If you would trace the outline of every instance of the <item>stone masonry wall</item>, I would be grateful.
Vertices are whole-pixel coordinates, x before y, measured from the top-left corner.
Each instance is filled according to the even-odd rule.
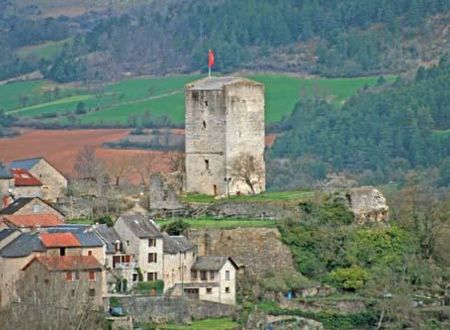
[[[127,296],[125,297],[119,297],[120,302],[126,311],[133,317],[134,321],[141,322],[170,323],[189,323],[193,320],[199,319],[212,318],[229,317],[233,315],[235,310],[233,306],[210,302],[194,300],[183,298],[150,297],[146,296]]]
[[[267,228],[239,228],[235,229],[222,230],[206,229],[191,229],[187,231],[187,236],[192,242],[198,246],[198,255],[218,255],[231,256],[240,264],[244,264],[248,272],[261,274],[270,271],[279,272],[280,270],[287,271],[295,271],[292,255],[288,247],[283,244],[280,239],[280,234],[277,229]]]

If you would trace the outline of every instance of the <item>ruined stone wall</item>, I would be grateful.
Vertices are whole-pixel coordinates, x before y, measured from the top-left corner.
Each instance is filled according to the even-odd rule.
[[[186,207],[180,200],[173,186],[163,178],[161,174],[155,174],[150,177],[150,208],[153,210],[176,210],[181,209]]]
[[[138,296],[129,296],[125,297],[119,297],[120,302],[126,311],[133,317],[134,321],[141,322],[170,323],[190,323],[192,320],[210,318],[230,317],[234,314],[235,310],[233,306],[211,302],[192,300],[178,297],[173,298]]]
[[[259,219],[270,219],[279,220],[289,218],[297,218],[301,216],[299,210],[294,207],[280,203],[243,202],[232,200],[224,200],[213,205],[206,211],[207,215],[221,218],[222,217],[242,218]]]
[[[226,156],[227,176],[232,177],[230,188],[230,193],[234,194],[238,192],[247,194],[252,192],[246,183],[240,180],[235,179],[230,173],[233,162],[236,158],[244,154],[252,155],[257,163],[261,164],[262,172],[260,176],[256,176],[251,180],[256,183],[254,187],[257,193],[261,192],[265,190],[265,175],[264,154],[265,142],[264,109],[264,87],[259,84],[249,83],[245,81],[230,85],[224,86],[226,113]]]
[[[215,191],[220,195],[225,194],[226,187],[224,183],[225,171],[224,165],[225,143],[225,108],[223,94],[221,90],[200,91],[187,89],[185,97],[186,157],[186,186],[187,192],[194,192],[213,195]],[[205,161],[208,161],[209,165],[207,166]]]
[[[351,211],[355,214],[356,222],[362,224],[376,222],[385,222],[389,220],[389,208],[385,198],[380,191],[370,186],[352,188],[345,194]]]
[[[267,228],[239,228],[226,230],[212,229],[189,229],[186,236],[197,246],[199,255],[217,255],[230,256],[236,260],[239,264],[244,264],[247,270],[251,273],[261,274],[270,271],[276,272],[283,271],[295,271],[292,255],[288,247],[283,244],[280,239],[280,234],[277,229]]]

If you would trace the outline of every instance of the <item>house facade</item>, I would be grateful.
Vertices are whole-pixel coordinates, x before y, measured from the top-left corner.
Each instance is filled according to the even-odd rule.
[[[63,196],[64,192],[67,187],[68,182],[67,178],[45,159],[41,157],[33,158],[12,161],[9,166],[11,168],[24,169],[26,170],[42,183],[42,198],[48,201],[56,202],[59,197]]]
[[[42,190],[43,184],[26,169],[15,168],[11,168],[10,171],[14,178],[14,184],[11,190],[12,198],[33,197],[42,197],[43,188]]]
[[[22,215],[45,214],[52,214],[56,216],[61,220],[64,221],[65,215],[51,204],[44,200],[38,197],[24,197],[16,199],[0,210],[0,215]]]

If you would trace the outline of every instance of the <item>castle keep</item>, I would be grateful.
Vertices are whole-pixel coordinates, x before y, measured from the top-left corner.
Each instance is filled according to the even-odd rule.
[[[222,196],[228,194],[246,194],[251,192],[249,185],[236,174],[235,163],[238,158],[244,155],[249,156],[258,166],[260,170],[251,175],[251,180],[256,194],[265,190],[265,177],[264,154],[265,141],[264,108],[264,86],[258,82],[238,77],[212,77],[199,80],[186,85],[185,93],[186,160],[186,191],[190,193],[197,193]]]

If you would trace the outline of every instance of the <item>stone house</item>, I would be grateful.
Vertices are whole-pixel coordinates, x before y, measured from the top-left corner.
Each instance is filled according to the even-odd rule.
[[[11,168],[10,171],[14,178],[14,185],[12,189],[12,194],[13,198],[32,197],[42,197],[42,187],[43,183],[33,176],[28,170],[24,169],[16,168]]]
[[[22,287],[18,289],[18,296],[25,301],[31,297],[36,296],[43,300],[42,295],[50,296],[52,302],[61,306],[69,308],[73,305],[75,296],[78,302],[82,301],[84,305],[90,303],[98,308],[102,307],[103,283],[102,266],[94,256],[36,256],[29,261],[22,269],[23,283],[30,286],[24,291]]]
[[[43,228],[56,226],[61,225],[64,223],[61,219],[54,214],[30,214],[24,215],[16,214],[14,215],[0,215],[0,230],[4,228],[9,228],[18,229],[21,231],[29,231],[38,228]]]
[[[190,270],[195,261],[196,253],[195,246],[183,236],[170,236],[166,233],[162,233],[163,237],[163,250],[164,254],[163,259],[163,276],[165,291],[177,284],[187,282],[190,280]]]
[[[197,299],[232,305],[236,304],[236,276],[238,267],[232,258],[220,256],[198,256],[191,268],[190,281],[181,284],[177,284],[172,294],[174,296],[186,295]]]
[[[124,243],[124,247],[125,253],[131,255],[136,264],[143,279],[147,281],[153,281],[163,279],[163,236],[153,221],[145,217],[144,214],[128,212],[121,215],[114,224],[114,228],[121,238]],[[139,281],[139,274],[133,278],[133,282]]]
[[[15,200],[3,209],[0,209],[0,215],[19,215],[42,214],[52,214],[56,216],[61,220],[64,221],[65,217],[63,213],[48,202],[38,197],[26,197],[22,198],[19,198]]]
[[[43,229],[40,231],[24,232],[19,235],[8,243],[4,245],[0,250],[0,307],[4,306],[17,295],[16,284],[20,278],[21,274],[20,270],[36,256],[87,256],[95,258],[102,266],[105,262],[105,249],[102,242],[95,233],[86,230],[87,226],[76,226],[64,225]],[[102,293],[106,293],[106,283],[102,280],[105,285],[102,289]],[[102,270],[102,275],[104,278],[104,273]]]
[[[233,174],[233,163],[244,155],[250,155],[260,170],[252,174],[250,179],[253,183],[255,192],[259,193],[265,190],[265,163],[264,159],[265,137],[264,111],[265,106],[264,93],[264,85],[248,79],[237,77],[209,77],[185,85],[185,117],[186,189],[187,193],[197,193],[221,196],[228,194],[251,193],[251,190],[242,178]]]
[[[37,158],[32,158],[12,161],[9,165],[10,168],[14,168],[25,169],[39,180],[42,184],[42,198],[55,203],[59,197],[63,196],[64,191],[67,187],[68,182],[67,178],[46,160],[42,156]]]
[[[0,195],[1,201],[0,208],[7,206],[9,202],[11,192],[14,185],[14,179],[8,168],[4,166],[2,162],[0,162]]]
[[[135,283],[138,279],[138,275],[136,269],[136,264],[131,254],[126,254],[124,247],[124,243],[114,228],[111,228],[104,224],[94,225],[94,230],[97,235],[103,242],[106,249],[105,264],[107,291],[109,292],[126,291],[132,288],[134,278]]]

